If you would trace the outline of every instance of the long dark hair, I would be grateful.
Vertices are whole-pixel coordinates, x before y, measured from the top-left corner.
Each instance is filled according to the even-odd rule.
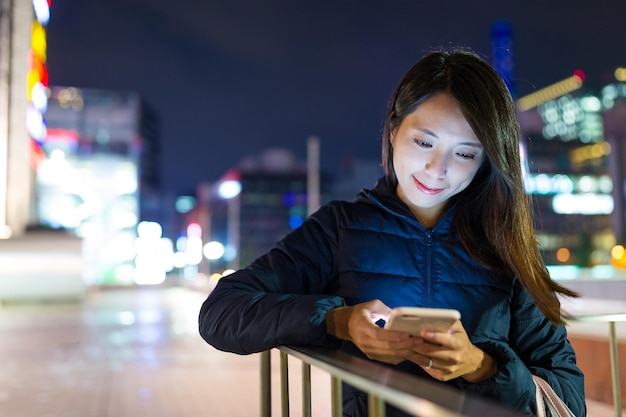
[[[421,102],[435,94],[446,93],[454,97],[466,119],[483,146],[486,155],[471,184],[450,201],[461,207],[455,211],[455,223],[462,243],[472,257],[486,267],[511,277],[515,276],[527,290],[541,311],[554,323],[565,323],[556,293],[576,297],[576,293],[552,280],[549,275],[539,249],[532,219],[532,205],[523,188],[519,146],[520,130],[514,103],[504,82],[491,66],[478,55],[467,49],[432,51],[416,63],[403,77],[389,101],[382,137],[382,161],[387,181],[395,188],[398,184],[393,164],[393,152],[391,137],[407,115],[414,111]]]

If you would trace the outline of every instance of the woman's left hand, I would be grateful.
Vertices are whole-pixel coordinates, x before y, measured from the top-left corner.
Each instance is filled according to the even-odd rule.
[[[497,370],[495,360],[479,348],[472,344],[461,322],[456,320],[449,332],[436,332],[428,330],[423,331],[420,337],[415,338],[414,353],[409,360],[419,365],[430,375],[434,378],[442,381],[446,381],[456,378],[461,377],[470,382],[480,382],[493,376]]]

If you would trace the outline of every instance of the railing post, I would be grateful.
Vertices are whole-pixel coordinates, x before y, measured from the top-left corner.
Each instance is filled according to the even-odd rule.
[[[372,393],[368,393],[368,417],[385,417],[385,402],[381,400],[378,396]]]
[[[288,365],[288,357],[287,353],[280,351],[280,375],[281,397],[281,417],[289,417],[289,388]]]
[[[302,413],[303,417],[311,417],[312,413],[311,396],[311,368],[309,364],[301,360],[302,366]]]
[[[342,386],[342,383],[340,379],[334,376],[331,376],[331,413],[332,417],[342,417],[343,411]]]
[[[269,350],[260,353],[260,417],[271,417],[271,351]]]
[[[621,417],[622,413],[621,395],[619,367],[618,352],[618,347],[616,333],[616,325],[615,321],[610,321],[609,324],[610,354],[610,359],[612,379],[613,395],[615,414],[616,417]]]

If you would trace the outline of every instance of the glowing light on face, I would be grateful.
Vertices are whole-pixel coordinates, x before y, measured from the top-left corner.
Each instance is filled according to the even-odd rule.
[[[425,227],[432,227],[442,213],[443,208],[449,199],[466,188],[470,184],[482,162],[484,154],[483,147],[465,118],[455,100],[447,94],[439,94],[426,100],[418,106],[414,112],[406,116],[391,139],[393,150],[393,163],[398,182],[397,194]]]

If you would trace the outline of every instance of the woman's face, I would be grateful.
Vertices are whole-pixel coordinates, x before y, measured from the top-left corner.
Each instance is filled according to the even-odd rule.
[[[447,201],[452,197],[466,188],[471,182],[479,168],[484,157],[484,149],[465,118],[455,100],[449,94],[441,93],[426,99],[411,113],[404,119],[396,131],[392,133],[391,142],[393,149],[393,160],[394,170],[398,180],[397,194],[421,223],[426,227],[433,227],[442,214]]]

